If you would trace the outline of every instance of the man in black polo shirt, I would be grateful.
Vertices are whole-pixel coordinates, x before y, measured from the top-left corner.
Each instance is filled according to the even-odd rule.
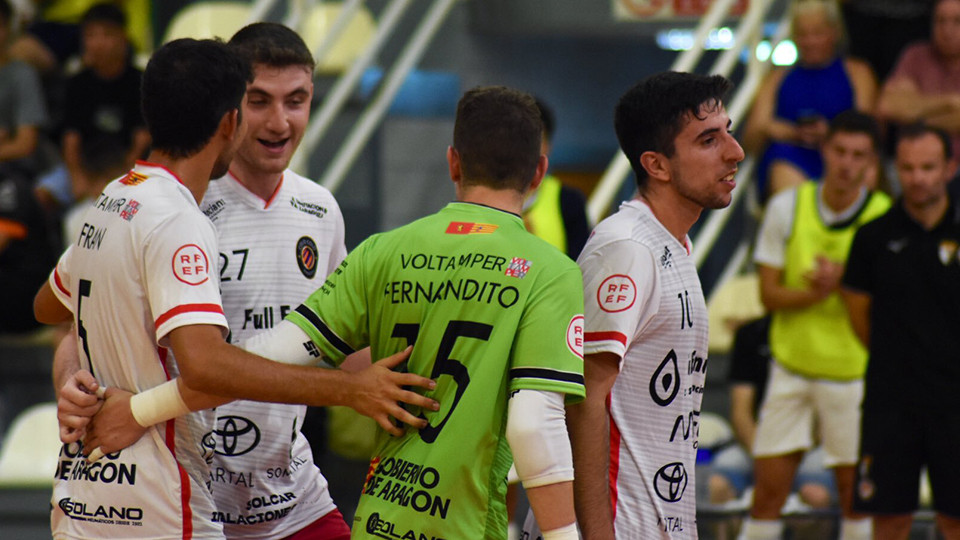
[[[853,328],[869,350],[862,421],[862,439],[854,503],[856,510],[874,514],[875,539],[907,538],[917,506],[921,466],[928,466],[938,525],[945,538],[960,538],[960,467],[956,467],[956,452],[960,445],[960,305],[960,209],[947,195],[947,184],[956,168],[947,134],[919,123],[902,129],[896,149],[896,164],[903,191],[900,201],[886,215],[860,228],[853,242],[842,285]]]

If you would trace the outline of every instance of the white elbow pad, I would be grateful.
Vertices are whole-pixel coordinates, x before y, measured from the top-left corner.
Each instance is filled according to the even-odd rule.
[[[563,393],[524,389],[516,392],[509,402],[506,435],[512,451],[518,475],[524,487],[529,488],[573,480],[574,475],[571,448],[566,428]]]
[[[252,337],[238,344],[239,347],[249,352],[277,362],[294,365],[309,366],[317,365],[322,359],[319,350],[302,329],[290,321],[282,320],[279,324],[267,331],[258,333]]]

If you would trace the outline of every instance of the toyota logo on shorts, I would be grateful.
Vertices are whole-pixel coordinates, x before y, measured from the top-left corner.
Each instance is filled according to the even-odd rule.
[[[217,427],[213,432],[216,442],[216,453],[225,456],[238,456],[248,453],[256,447],[260,440],[260,430],[251,420],[237,416],[223,416],[217,418]]]

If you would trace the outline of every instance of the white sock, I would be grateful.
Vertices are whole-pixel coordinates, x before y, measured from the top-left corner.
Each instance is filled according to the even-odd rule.
[[[784,528],[784,524],[782,520],[759,520],[749,517],[744,520],[739,534],[736,540],[780,540],[782,536]]]
[[[839,540],[871,540],[873,531],[872,522],[871,518],[855,519],[851,519],[845,518],[841,520],[839,536]]]

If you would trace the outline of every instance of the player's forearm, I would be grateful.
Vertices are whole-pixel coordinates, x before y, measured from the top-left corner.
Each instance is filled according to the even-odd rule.
[[[189,389],[200,393],[221,396],[228,398],[281,403],[305,404],[314,406],[345,405],[347,401],[344,389],[350,384],[342,372],[332,370],[283,364],[263,358],[224,343],[219,347],[206,353],[204,358],[194,363],[192,368],[181,372],[183,382]],[[200,369],[194,369],[197,364],[208,364]]]
[[[513,453],[517,473],[527,491],[531,506],[542,531],[550,531],[574,524],[576,520],[574,507],[572,482],[574,474],[570,443],[566,426],[563,393],[523,389],[515,393],[509,402],[506,436]]]
[[[76,341],[72,331],[65,335],[59,344],[55,352],[52,367],[52,376],[55,393],[59,397],[60,390],[73,374],[80,369],[79,356],[79,352]]]
[[[566,411],[568,428],[570,435],[575,473],[574,488],[575,506],[577,519],[584,538],[599,539],[613,539],[613,518],[610,502],[608,479],[609,471],[609,418],[602,397],[591,399],[591,394],[588,389],[587,400],[580,404],[569,406]]]

